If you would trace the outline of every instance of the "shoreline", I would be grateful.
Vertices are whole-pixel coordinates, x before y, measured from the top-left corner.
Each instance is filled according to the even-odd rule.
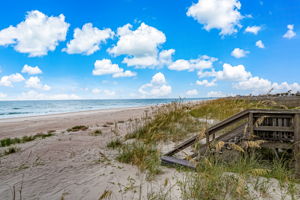
[[[168,99],[171,100],[175,100],[173,101],[162,102],[166,99],[161,99],[160,98],[161,102],[145,103],[138,103],[134,104],[130,103],[126,105],[127,104],[119,104],[118,106],[118,103],[114,105],[105,105],[101,107],[88,108],[63,109],[54,107],[53,110],[47,111],[49,110],[43,110],[43,107],[41,108],[42,110],[38,110],[38,113],[35,109],[31,110],[19,110],[17,111],[9,110],[3,113],[0,112],[0,121],[8,119],[22,118],[41,117],[51,115],[57,115],[71,113],[86,112],[102,110],[109,110],[107,111],[114,110],[123,109],[138,108],[155,106],[159,106],[161,105],[170,103],[175,101],[177,99]],[[200,99],[194,98],[196,99],[187,99],[182,102],[188,103],[204,101],[209,100],[207,99]],[[0,111],[1,109],[1,103],[0,105]],[[20,113],[14,113],[16,112],[22,112]],[[147,100],[152,100],[150,99],[144,99]],[[118,100],[112,100],[115,101],[120,101]],[[155,100],[159,100],[157,99],[152,99]],[[122,101],[123,99],[119,100]]]
[[[102,109],[86,111],[70,112],[66,113],[52,114],[36,116],[24,117],[20,117],[0,119],[0,139],[8,137],[21,137],[27,135],[31,135],[39,133],[45,133],[50,130],[63,131],[74,126],[83,125],[90,127],[94,127],[101,126],[108,122],[113,123],[120,121],[126,121],[130,119],[140,118],[144,114],[145,110],[149,110],[152,106],[144,106],[140,107],[136,107],[109,109]]]
[[[152,107],[150,106],[132,106],[130,107],[109,108],[106,108],[90,110],[84,110],[65,112],[55,113],[43,114],[37,115],[19,116],[15,117],[1,118],[0,116],[0,123],[3,122],[7,122],[17,120],[28,120],[28,118],[39,118],[58,117],[63,117],[63,116],[67,117],[68,115],[85,114],[89,114],[101,112],[112,112],[125,110],[132,109],[140,109]],[[152,106],[156,106],[157,105],[152,105]]]

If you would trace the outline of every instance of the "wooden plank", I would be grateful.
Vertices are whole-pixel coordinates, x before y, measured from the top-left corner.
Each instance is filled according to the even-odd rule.
[[[171,156],[184,149],[193,144],[194,144],[198,137],[198,135],[194,136],[184,142],[177,146],[172,150],[166,153],[165,155],[167,156]]]
[[[291,149],[293,148],[293,144],[292,143],[282,142],[266,142],[262,144],[261,143],[261,147],[268,148],[274,148],[287,149]]]
[[[237,136],[239,136],[243,135],[244,128],[246,125],[246,123],[244,123],[230,131],[228,131],[228,132],[217,137],[216,138],[217,141],[222,141],[226,142],[233,138]],[[192,158],[194,155],[194,157],[198,155],[198,153],[200,154],[205,152],[207,148],[208,145],[206,144],[202,144],[204,145],[201,145],[198,151],[199,151],[199,152],[192,155]]]
[[[162,163],[168,164],[179,165],[190,168],[195,169],[196,167],[195,165],[190,162],[186,160],[173,157],[169,156],[162,156],[161,159]]]
[[[272,131],[276,132],[274,131],[287,132],[294,132],[294,128],[292,127],[273,126],[260,126],[252,128],[255,130],[253,131]]]
[[[295,165],[295,176],[298,178],[300,178],[300,114],[296,114],[294,118],[294,147]]]
[[[248,129],[247,136],[246,135],[247,139],[250,139],[253,134],[254,122],[254,118],[253,113],[249,113],[248,125]]]
[[[248,111],[251,112],[255,114],[298,114],[296,113],[300,114],[300,110],[295,110],[297,109],[291,110],[277,110],[271,109],[273,110],[265,109],[252,109]]]
[[[226,119],[221,122],[217,124],[212,126],[213,127],[208,128],[207,132],[210,134],[211,134],[226,127],[227,126],[232,124],[236,122],[246,118],[248,116],[249,110],[244,110],[246,111],[243,111]]]
[[[294,116],[294,114],[292,113],[278,114],[274,113],[276,114],[269,113],[271,114],[265,113],[255,113],[251,112],[251,111],[249,112],[253,113],[255,119],[256,118],[264,117],[269,118],[293,118]]]

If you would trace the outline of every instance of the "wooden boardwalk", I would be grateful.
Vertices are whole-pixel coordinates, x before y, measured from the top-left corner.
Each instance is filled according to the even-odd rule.
[[[200,147],[199,151],[190,156],[195,157],[198,155],[203,153],[212,146],[210,144],[216,141],[221,141],[233,143],[238,143],[242,141],[253,140],[263,140],[266,142],[261,145],[267,148],[292,149],[295,159],[295,171],[297,176],[300,177],[300,110],[272,110],[252,109],[243,111],[224,120],[208,128],[205,133],[206,143]],[[195,165],[186,160],[176,158],[174,155],[179,152],[194,144],[199,140],[198,136],[194,136],[176,147],[161,157],[162,163],[181,165],[186,167],[195,168]],[[227,129],[231,128],[231,130]]]

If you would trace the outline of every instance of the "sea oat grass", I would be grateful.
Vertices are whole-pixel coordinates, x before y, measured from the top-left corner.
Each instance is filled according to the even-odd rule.
[[[121,162],[130,164],[135,165],[142,171],[147,171],[149,176],[150,177],[156,174],[160,173],[160,154],[157,149],[156,146],[148,144],[144,144],[143,142],[135,142],[131,144],[126,144],[121,147],[119,155],[117,156],[117,160]]]
[[[16,144],[29,142],[37,139],[40,138],[45,139],[43,138],[49,137],[54,135],[53,133],[49,133],[45,134],[41,133],[38,133],[38,134],[30,136],[24,136],[21,138],[5,138],[0,140],[0,147],[4,147]]]

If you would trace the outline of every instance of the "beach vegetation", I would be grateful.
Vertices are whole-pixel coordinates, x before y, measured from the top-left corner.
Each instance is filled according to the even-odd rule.
[[[98,136],[102,134],[102,131],[99,129],[95,130],[94,131],[89,134],[93,136]]]
[[[293,197],[299,197],[300,193],[295,190],[295,183],[300,182],[293,175],[293,168],[290,168],[291,159],[286,159],[287,155],[278,158],[278,154],[271,153],[261,147],[261,141],[251,141],[245,145],[231,144],[227,154],[222,154],[220,149],[224,148],[225,143],[217,143],[214,151],[203,157],[190,161],[195,163],[197,167],[195,171],[190,171],[186,169],[178,167],[177,170],[183,171],[185,175],[183,180],[177,181],[176,186],[180,187],[182,198],[186,199],[255,199],[251,191],[255,190],[259,195],[268,196],[269,188],[274,186],[274,181],[279,183],[282,195],[289,195]],[[168,141],[181,141],[189,138],[191,134],[199,134],[200,130],[208,128],[211,125],[205,121],[209,120],[214,120],[218,121],[223,120],[246,109],[290,109],[290,107],[285,106],[270,100],[261,100],[237,98],[223,98],[196,103],[184,103],[176,102],[153,108],[152,113],[140,120],[136,121],[134,129],[125,136],[125,140],[134,139],[134,143],[127,144],[123,144],[119,149],[118,161],[135,165],[142,171],[145,171],[153,177],[161,172],[160,159],[161,152],[157,147],[158,143],[162,145]],[[151,198],[166,199],[170,196],[164,191],[157,193],[151,193]]]
[[[10,147],[3,151],[0,155],[1,156],[3,156],[15,153],[21,150],[20,149],[20,148],[13,146],[15,147]]]
[[[207,119],[219,120],[223,120],[233,115],[245,110],[250,109],[288,109],[286,106],[279,104],[274,101],[268,100],[255,100],[243,98],[221,98],[219,99],[212,100],[206,101],[204,101],[196,105],[191,109],[190,113],[193,117]]]
[[[83,125],[77,125],[79,126],[75,126],[66,130],[69,132],[71,132],[84,131],[88,129],[88,127]]]
[[[148,173],[148,178],[152,178],[155,175],[159,174],[162,171],[159,169],[160,163],[160,154],[155,145],[150,144],[146,144],[142,142],[133,142],[135,143],[122,145],[119,155],[117,156],[117,160],[121,162],[130,164],[135,165],[142,171],[147,171]]]
[[[118,137],[117,139],[110,141],[107,145],[108,148],[114,149],[118,148],[122,146],[122,142]]]
[[[39,138],[43,139],[54,135],[53,133],[49,133],[45,134],[41,133],[37,133],[39,134],[28,136],[24,136],[20,138],[5,138],[0,140],[0,147],[4,147],[16,144],[29,142],[35,140]]]
[[[144,121],[141,122],[142,126],[137,127],[133,132],[126,135],[126,139],[136,138],[145,142],[146,143],[153,143],[161,141],[161,142],[170,141],[179,141],[185,139],[189,134],[197,132],[201,127],[202,123],[191,115],[190,112],[191,107],[185,104],[178,102],[174,102],[169,104],[163,105],[153,109],[153,113],[151,117],[146,117]]]

